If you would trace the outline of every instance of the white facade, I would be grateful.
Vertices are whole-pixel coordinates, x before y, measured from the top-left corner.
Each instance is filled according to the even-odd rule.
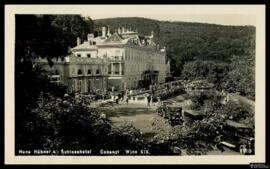
[[[118,29],[118,34],[117,32],[111,35],[109,31],[105,35],[106,29],[102,27],[102,36],[94,38],[92,34],[88,35],[88,40],[82,44],[78,44],[76,47],[72,48],[72,51],[75,56],[85,58],[97,58],[106,60],[107,64],[108,75],[109,75],[108,87],[112,87],[118,89],[134,88],[138,87],[138,82],[145,80],[145,76],[150,72],[155,72],[155,83],[164,83],[166,77],[167,71],[167,67],[165,57],[166,53],[164,49],[160,50],[158,45],[153,42],[154,33],[152,31],[150,36],[148,36],[141,40],[137,33],[137,32],[125,29]]]

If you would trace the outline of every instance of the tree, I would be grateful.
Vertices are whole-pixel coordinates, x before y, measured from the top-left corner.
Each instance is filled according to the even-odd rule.
[[[225,62],[221,62],[209,60],[198,60],[194,61],[188,62],[183,66],[182,76],[184,79],[191,80],[206,80],[209,82],[214,84],[217,89],[220,89],[223,82],[224,81],[226,81],[226,79],[225,79],[228,73],[229,69],[229,64]]]
[[[90,17],[84,18],[79,15],[56,15],[51,24],[55,27],[61,29],[62,33],[66,35],[65,36],[64,38],[69,42],[69,45],[74,46],[76,45],[76,38],[79,37],[82,39],[86,40],[87,36],[87,34],[92,32],[93,34],[94,28],[93,22]]]
[[[249,118],[249,112],[242,106],[231,101],[229,102],[221,108],[221,111],[228,119],[236,121],[241,121],[247,118],[248,116]]]
[[[230,70],[229,74],[228,75],[228,81],[227,85],[225,82],[224,87],[225,88],[226,88],[230,91],[240,92],[241,95],[245,95],[254,100],[255,98],[255,54],[254,50],[250,49],[248,49],[245,53],[245,55],[240,57],[241,56],[235,56],[231,59]],[[234,88],[231,87],[234,86]]]
[[[75,24],[84,25],[84,20],[78,15],[67,16],[70,20],[66,20],[62,23],[73,23],[71,24],[56,25],[56,21],[60,21],[59,16],[53,15],[15,15],[16,26],[15,53],[15,105],[16,141],[16,145],[21,143],[26,139],[25,134],[25,126],[29,119],[34,120],[37,118],[35,114],[31,113],[31,110],[37,107],[37,99],[41,92],[49,92],[59,97],[64,95],[65,91],[65,86],[51,84],[45,72],[35,65],[34,60],[39,57],[46,58],[50,61],[51,58],[64,56],[67,54],[69,46],[73,46],[76,41],[76,31],[73,31]],[[85,25],[82,29],[88,30]],[[87,24],[90,25],[91,21]]]
[[[35,93],[39,94],[38,91],[42,91],[47,84],[46,77],[39,69],[34,66],[33,60],[39,57],[46,58],[53,64],[50,59],[54,57],[60,57],[66,55],[70,46],[74,46],[74,43],[76,43],[76,36],[91,30],[90,29],[91,21],[88,17],[87,23],[82,17],[78,15],[16,15],[16,28],[15,51],[15,83],[18,84],[15,88],[16,100],[16,105],[21,103],[24,98],[28,95]],[[23,107],[27,107],[23,103],[19,109],[21,111]],[[29,98],[28,98],[30,104],[35,102]],[[36,95],[33,99],[37,99]],[[30,91],[34,90],[34,92]]]
[[[31,116],[27,116],[28,118],[22,121],[23,129],[22,127],[23,135],[19,135],[20,142],[17,142],[17,149],[25,149],[32,150],[36,149],[49,150],[56,150],[64,149],[75,150],[92,149],[93,154],[99,154],[100,149],[121,150],[121,154],[125,149],[142,150],[145,146],[140,131],[131,125],[123,125],[118,128],[113,127],[112,125],[106,117],[102,116],[102,112],[97,109],[88,107],[84,98],[73,98],[66,95],[63,99],[54,96],[48,93],[42,93],[38,99],[36,108],[30,111]]]

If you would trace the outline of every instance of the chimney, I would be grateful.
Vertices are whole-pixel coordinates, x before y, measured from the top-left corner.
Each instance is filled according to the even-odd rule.
[[[106,37],[106,27],[102,27],[102,37]]]
[[[154,37],[154,31],[152,29],[151,34],[151,36]]]
[[[108,26],[107,35],[108,36],[109,36],[110,38],[111,34]]]
[[[121,28],[119,26],[118,30],[118,34],[121,34]]]
[[[78,47],[81,43],[81,41],[80,37],[77,37],[77,45]]]
[[[89,42],[94,40],[94,34],[92,33],[90,34],[88,34],[87,37],[87,41]]]

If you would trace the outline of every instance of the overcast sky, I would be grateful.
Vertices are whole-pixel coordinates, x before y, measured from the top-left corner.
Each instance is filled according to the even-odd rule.
[[[233,5],[235,6],[221,5],[217,6],[213,5],[135,5],[120,5],[103,6],[95,5],[93,6],[87,6],[87,10],[80,10],[83,16],[89,16],[93,19],[97,19],[119,17],[141,17],[159,20],[168,21],[180,21],[193,22],[210,23],[226,25],[256,25],[256,16],[251,6],[245,5],[239,6]]]

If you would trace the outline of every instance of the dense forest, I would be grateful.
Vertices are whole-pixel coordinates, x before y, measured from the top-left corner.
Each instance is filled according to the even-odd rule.
[[[158,21],[150,19],[133,17],[135,18],[117,18],[101,19],[93,21],[97,30],[101,25],[108,26],[112,32],[119,27],[124,26],[138,31],[140,35],[149,35],[153,29],[155,37],[155,42],[167,48],[167,60],[169,60],[171,64],[171,71],[174,76],[179,76],[190,79],[188,80],[201,79],[209,79],[213,82],[217,82],[216,87],[218,89],[222,88],[227,90],[230,92],[238,92],[243,95],[246,95],[254,100],[255,94],[255,27],[253,26],[227,26],[201,23],[181,22]],[[201,62],[200,66],[191,66],[197,64]],[[187,76],[187,72],[194,76]],[[222,70],[217,70],[220,65]]]

